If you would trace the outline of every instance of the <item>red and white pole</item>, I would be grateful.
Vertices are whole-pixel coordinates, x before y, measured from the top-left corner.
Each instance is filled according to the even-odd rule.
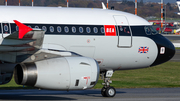
[[[163,0],[161,0],[161,32],[163,29]]]
[[[107,10],[108,8],[108,0],[107,1]]]
[[[20,0],[19,1],[19,7],[20,5]]]
[[[34,5],[34,1],[32,0],[32,8]]]
[[[7,6],[7,0],[6,1],[5,5]]]
[[[135,0],[135,15],[137,15],[137,0]]]
[[[68,0],[67,1],[67,7],[69,7],[69,3]]]

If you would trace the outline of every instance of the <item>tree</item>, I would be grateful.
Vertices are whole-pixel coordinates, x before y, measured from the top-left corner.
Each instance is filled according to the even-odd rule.
[[[139,4],[141,6],[145,5],[144,4],[143,0],[141,0]]]
[[[172,8],[170,3],[168,1],[167,6],[171,12],[173,9],[174,8]]]

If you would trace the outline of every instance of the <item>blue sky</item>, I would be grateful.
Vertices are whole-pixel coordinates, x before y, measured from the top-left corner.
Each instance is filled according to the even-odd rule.
[[[165,2],[163,3],[169,3],[167,2],[172,3],[176,3],[176,0],[162,0]],[[161,2],[161,0],[143,0],[144,2],[148,1],[149,2]],[[130,1],[136,1],[134,0],[127,0]],[[141,0],[136,0],[139,2]]]

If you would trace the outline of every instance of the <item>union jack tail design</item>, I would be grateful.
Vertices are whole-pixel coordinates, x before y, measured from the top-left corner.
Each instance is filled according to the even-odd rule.
[[[149,47],[139,47],[138,53],[148,53],[149,49]]]

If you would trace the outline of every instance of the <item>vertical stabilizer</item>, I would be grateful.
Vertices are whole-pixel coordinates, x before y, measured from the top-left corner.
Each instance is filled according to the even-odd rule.
[[[103,9],[107,9],[103,2],[102,3],[102,7]]]
[[[180,12],[180,0],[176,0],[178,1],[176,2],[178,6]]]

